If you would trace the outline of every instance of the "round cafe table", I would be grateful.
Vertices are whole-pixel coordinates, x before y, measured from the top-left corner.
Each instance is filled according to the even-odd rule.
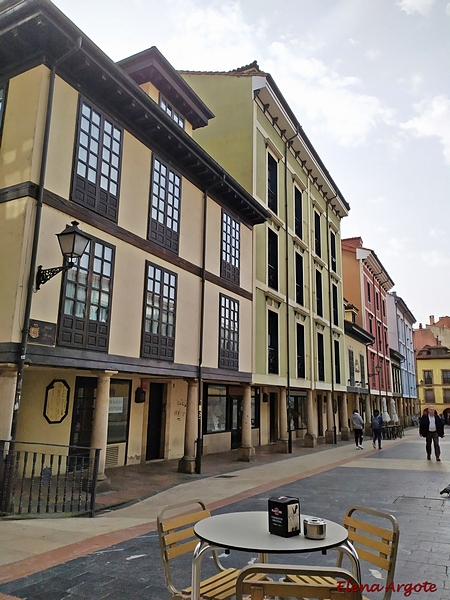
[[[326,538],[318,540],[305,538],[301,531],[299,535],[288,537],[283,537],[269,533],[268,526],[268,511],[257,511],[253,512],[239,512],[216,515],[207,518],[196,523],[193,530],[200,540],[194,552],[192,562],[192,600],[198,600],[199,596],[201,561],[205,552],[212,549],[223,548],[247,552],[258,553],[260,562],[267,562],[267,554],[307,553],[320,551],[325,554],[330,548],[339,548],[351,559],[355,575],[359,581],[361,580],[359,559],[355,549],[349,541],[347,529],[338,523],[325,519],[326,527]],[[308,515],[301,514],[301,529],[303,529],[303,518],[312,518]]]

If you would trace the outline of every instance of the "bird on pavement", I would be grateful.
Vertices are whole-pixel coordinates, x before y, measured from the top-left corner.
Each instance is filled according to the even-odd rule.
[[[443,489],[440,493],[440,495],[445,494],[445,493],[449,495],[447,496],[450,496],[450,483],[448,486]]]

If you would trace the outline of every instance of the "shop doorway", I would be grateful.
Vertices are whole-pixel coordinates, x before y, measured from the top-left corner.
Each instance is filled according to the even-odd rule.
[[[77,377],[76,379],[70,438],[70,445],[75,447],[71,452],[72,454],[89,456],[89,448],[91,444],[93,421],[97,384],[97,378],[87,377]]]
[[[240,447],[242,442],[242,397],[231,397],[231,448],[235,449]]]
[[[163,408],[165,388],[165,384],[157,383],[150,383],[147,435],[146,456],[146,461],[157,459],[162,457],[162,449],[161,449],[163,422]]]
[[[269,399],[269,410],[270,420],[269,427],[270,443],[276,443],[277,441],[278,424],[277,399],[277,394],[273,392],[270,392]]]

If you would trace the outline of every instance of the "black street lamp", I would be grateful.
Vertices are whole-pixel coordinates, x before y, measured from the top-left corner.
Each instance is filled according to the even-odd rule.
[[[58,234],[56,234],[64,260],[63,266],[46,269],[42,269],[42,265],[38,266],[36,277],[36,290],[39,290],[42,285],[61,272],[66,272],[74,266],[74,261],[82,256],[90,240],[88,237],[79,230],[77,221],[72,221],[72,225],[66,225],[65,230]]]

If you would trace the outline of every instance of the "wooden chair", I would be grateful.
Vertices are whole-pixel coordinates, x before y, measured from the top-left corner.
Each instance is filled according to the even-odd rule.
[[[389,600],[393,591],[390,587],[394,580],[400,532],[398,523],[395,517],[389,514],[365,507],[357,506],[351,506],[344,518],[343,523],[350,533],[348,538],[355,548],[360,559],[381,570],[385,573],[385,582],[379,581],[385,590],[383,600]],[[338,557],[337,565],[342,566],[344,556],[341,552]]]
[[[281,597],[285,600],[292,598],[298,599],[341,600],[362,600],[362,593],[359,584],[352,573],[337,567],[316,567],[264,564],[252,564],[242,569],[237,579],[236,588],[236,600],[263,600],[267,598]]]
[[[348,539],[354,546],[361,562],[366,562],[385,573],[385,579],[374,582],[384,591],[383,600],[390,600],[393,591],[390,587],[394,580],[399,538],[399,528],[397,520],[392,515],[361,506],[352,506],[348,511],[343,520],[343,524],[348,530]],[[337,566],[341,568],[345,557],[345,551],[337,548],[338,553]],[[363,586],[363,591],[370,590],[371,584]],[[363,600],[369,600],[365,595]]]
[[[197,522],[210,516],[210,511],[201,500],[196,499],[175,504],[164,507],[157,517],[157,527],[167,588],[172,595],[172,600],[179,599],[191,599],[191,587],[186,587],[180,590],[175,585],[172,577],[171,562],[175,559],[188,553],[192,554],[199,540],[194,533],[194,526]],[[202,581],[200,589],[202,600],[225,600],[234,596],[236,581],[239,571],[233,568],[226,569],[221,565],[217,552],[213,551],[213,557],[218,571],[217,574]],[[189,581],[191,574],[189,569]]]

